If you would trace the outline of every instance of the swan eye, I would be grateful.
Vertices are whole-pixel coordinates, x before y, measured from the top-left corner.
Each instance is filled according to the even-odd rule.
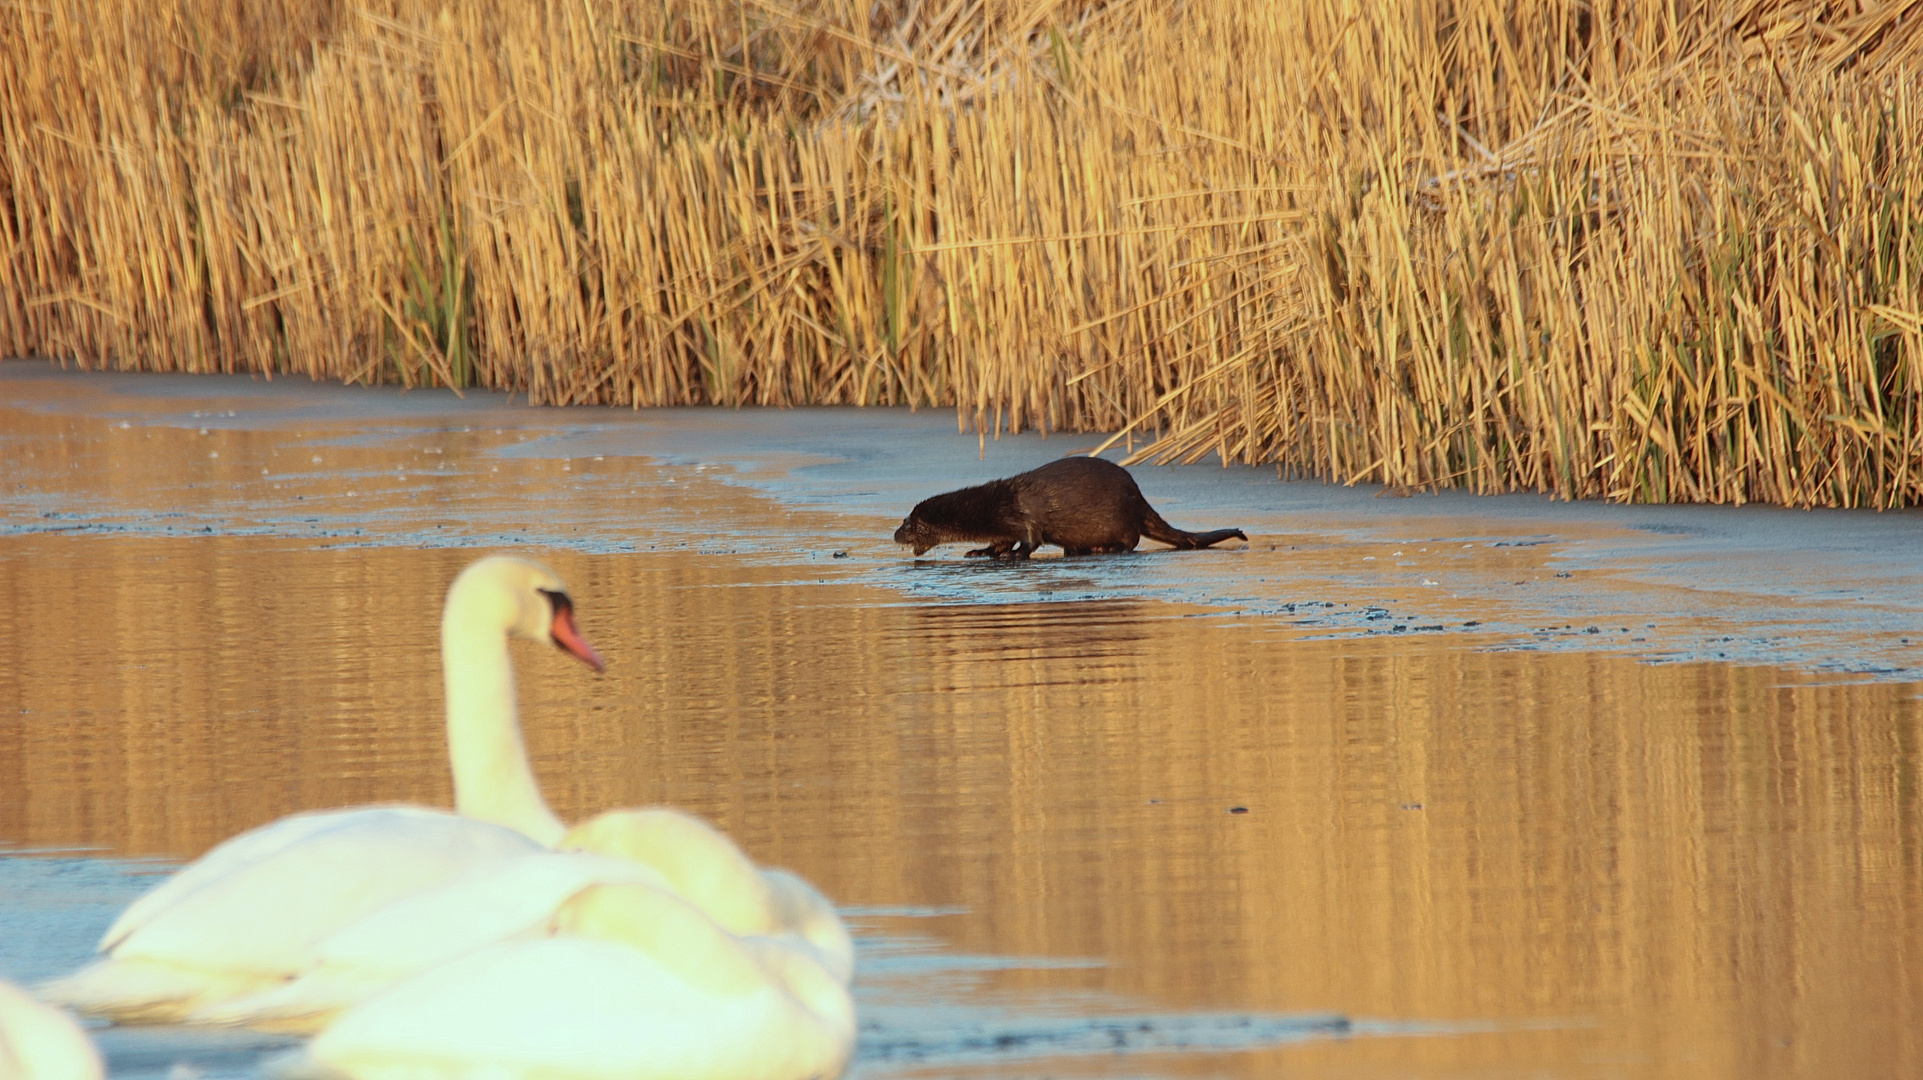
[[[540,594],[547,599],[555,616],[572,613],[572,603],[570,598],[565,592],[543,589],[536,589]]]

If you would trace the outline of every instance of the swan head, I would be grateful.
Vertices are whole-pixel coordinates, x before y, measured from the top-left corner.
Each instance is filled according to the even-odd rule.
[[[554,911],[547,928],[550,935],[586,937],[619,943],[642,952],[703,993],[732,996],[749,994],[766,984],[766,976],[739,939],[716,924],[705,912],[672,890],[641,884],[599,883],[580,889]]]
[[[844,924],[827,898],[805,879],[793,872],[778,868],[769,868],[760,872],[771,896],[776,914],[775,925],[805,945],[815,960],[844,986],[852,982],[855,960],[853,942]]]
[[[443,615],[443,629],[494,631],[515,638],[551,644],[600,672],[606,664],[580,633],[574,621],[572,602],[560,577],[540,563],[512,556],[491,556],[472,563],[458,575],[449,590]]]
[[[799,1003],[814,1014],[822,1032],[835,1042],[834,1053],[840,1064],[826,1073],[838,1076],[852,1052],[857,1030],[856,1009],[845,980],[829,969],[814,951],[778,937],[749,936],[740,939],[740,945],[759,965],[770,980],[781,986]]]
[[[701,817],[668,807],[646,807],[609,811],[575,826],[555,846],[564,851],[583,851],[642,864],[660,873],[676,893],[691,902],[731,934],[772,933],[780,928],[769,883],[734,841]]]

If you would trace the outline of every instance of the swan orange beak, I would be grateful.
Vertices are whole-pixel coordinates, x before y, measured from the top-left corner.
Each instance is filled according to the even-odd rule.
[[[550,634],[556,646],[585,663],[598,673],[605,671],[605,663],[579,632],[573,618],[571,601],[563,594],[548,594],[554,610],[550,630]]]

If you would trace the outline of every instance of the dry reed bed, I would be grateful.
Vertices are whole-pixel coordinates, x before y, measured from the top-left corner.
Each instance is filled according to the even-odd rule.
[[[518,389],[540,403],[951,404],[981,429],[1113,430],[1144,458],[1274,462],[1291,475],[1635,500],[1896,506],[1923,502],[1923,127],[1916,4],[1471,2],[881,0],[439,5],[418,0],[182,0],[158,10],[131,0],[16,1],[0,8],[0,349],[123,369],[302,373],[318,378]]]

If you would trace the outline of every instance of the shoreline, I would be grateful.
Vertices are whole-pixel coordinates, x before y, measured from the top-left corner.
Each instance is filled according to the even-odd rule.
[[[433,496],[434,468],[410,468],[398,479],[337,460],[268,477],[289,482],[279,490],[234,473],[182,481],[221,489],[192,500],[146,485],[135,491],[39,497],[19,480],[0,492],[0,535],[56,531],[96,534],[290,536],[336,544],[550,545],[587,551],[635,550],[645,534],[704,550],[734,552],[890,588],[914,603],[996,603],[1132,597],[1177,601],[1315,636],[1471,633],[1483,648],[1596,649],[1657,661],[1783,665],[1829,681],[1923,681],[1923,571],[1915,559],[1923,512],[1567,502],[1540,495],[1480,496],[1451,491],[1382,498],[1382,488],[1278,480],[1267,466],[1132,466],[1145,495],[1171,521],[1186,528],[1244,527],[1253,541],[1204,553],[1159,554],[1148,542],[1134,555],[987,567],[945,547],[918,561],[888,541],[895,521],[920,497],[1014,473],[1099,443],[1095,436],[1006,436],[988,441],[958,432],[952,412],[895,408],[722,409],[538,408],[511,404],[503,394],[335,386],[306,380],[64,371],[40,361],[0,361],[0,409],[69,421],[72,432],[167,432],[171,441],[281,439],[335,457],[460,435],[466,468],[550,469],[558,501],[592,490],[606,512],[572,513],[509,535],[482,528]],[[679,509],[687,484],[722,485],[748,496],[747,507]],[[652,485],[651,514],[625,513],[620,485]],[[288,499],[291,482],[318,483],[330,475],[349,487]],[[780,509],[783,528],[763,528],[766,507]]]

